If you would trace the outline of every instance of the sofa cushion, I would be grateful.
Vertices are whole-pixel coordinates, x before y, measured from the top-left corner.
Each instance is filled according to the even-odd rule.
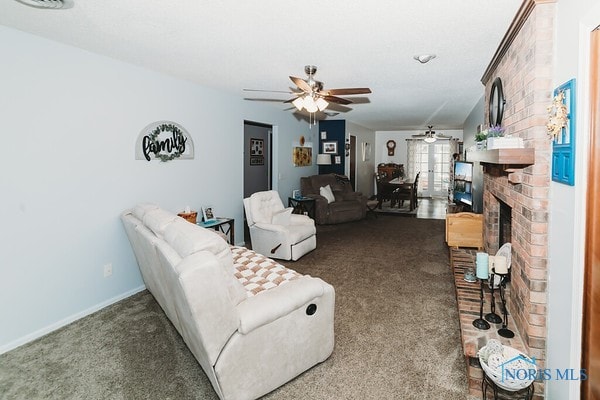
[[[144,225],[150,229],[154,234],[161,238],[164,236],[164,232],[167,226],[177,219],[181,219],[174,214],[159,208],[158,209],[152,210],[145,213],[143,217],[143,221]]]
[[[222,267],[230,298],[235,306],[246,297],[244,289],[240,283],[234,277],[233,259],[230,247],[222,237],[212,230],[208,229],[192,224],[181,218],[179,218],[165,229],[165,241],[184,259],[192,254],[202,251],[207,251],[215,255]]]
[[[313,175],[309,177],[312,186],[315,191],[315,193],[318,193],[320,187],[324,187],[325,186],[330,185],[330,187],[334,188],[336,181],[335,176],[332,174],[327,174],[323,175]]]
[[[179,218],[164,229],[164,240],[183,258],[198,251],[205,250],[217,255],[224,250],[229,250],[229,246],[225,240],[212,230],[204,228],[188,222],[181,218]]]
[[[326,198],[328,202],[328,203],[332,203],[336,200],[330,185],[327,185],[323,187],[320,187],[319,192],[320,190],[320,195]]]
[[[282,202],[277,192],[271,191],[264,191],[252,194],[249,201],[250,213],[255,224],[256,223],[271,223],[273,214],[284,209]]]
[[[142,222],[144,217],[147,212],[155,210],[159,208],[158,205],[149,203],[140,203],[133,208],[132,213],[132,214]]]

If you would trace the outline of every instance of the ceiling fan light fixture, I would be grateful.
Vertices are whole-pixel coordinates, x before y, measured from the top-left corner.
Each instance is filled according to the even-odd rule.
[[[319,111],[323,111],[328,107],[329,103],[324,99],[320,97],[316,100],[316,107],[317,105]]]
[[[423,64],[424,64],[437,57],[436,56],[435,54],[423,54],[421,55],[415,55],[413,58]]]
[[[306,96],[304,99],[304,106],[306,110],[310,113],[315,113],[318,109],[318,107],[314,99],[310,96]]]
[[[304,99],[303,97],[299,97],[292,101],[292,104],[296,107],[298,111],[301,111],[304,106]]]
[[[425,138],[424,137],[424,142],[429,143],[433,143],[437,141],[435,140],[437,140],[435,136],[429,136]]]
[[[15,0],[18,2],[25,5],[36,8],[43,9],[66,9],[71,8],[75,5],[72,0]]]

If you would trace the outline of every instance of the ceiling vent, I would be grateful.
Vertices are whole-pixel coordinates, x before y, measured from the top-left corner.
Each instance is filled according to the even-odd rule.
[[[73,3],[72,0],[16,0],[18,2],[31,7],[43,9],[64,9],[73,7]]]

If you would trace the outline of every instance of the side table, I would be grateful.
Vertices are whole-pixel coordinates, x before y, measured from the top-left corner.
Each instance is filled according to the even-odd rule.
[[[314,214],[315,208],[315,199],[307,197],[298,198],[290,197],[288,199],[288,207],[293,207],[295,214],[307,215],[314,220],[315,216]]]
[[[219,231],[226,235],[229,235],[229,242],[231,245],[235,245],[234,238],[234,218],[227,218],[219,217],[215,220],[211,220],[206,222],[197,222],[197,226],[198,225],[205,228],[212,228],[217,231]]]

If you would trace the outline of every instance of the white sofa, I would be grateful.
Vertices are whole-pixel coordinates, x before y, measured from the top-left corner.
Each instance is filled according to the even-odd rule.
[[[156,299],[208,376],[219,398],[229,400],[255,399],[275,389],[316,364],[326,360],[333,351],[334,341],[333,321],[335,296],[333,287],[320,279],[301,275],[263,256],[242,247],[230,246],[214,231],[202,228],[154,205],[141,204],[123,213],[121,217],[147,288]]]

